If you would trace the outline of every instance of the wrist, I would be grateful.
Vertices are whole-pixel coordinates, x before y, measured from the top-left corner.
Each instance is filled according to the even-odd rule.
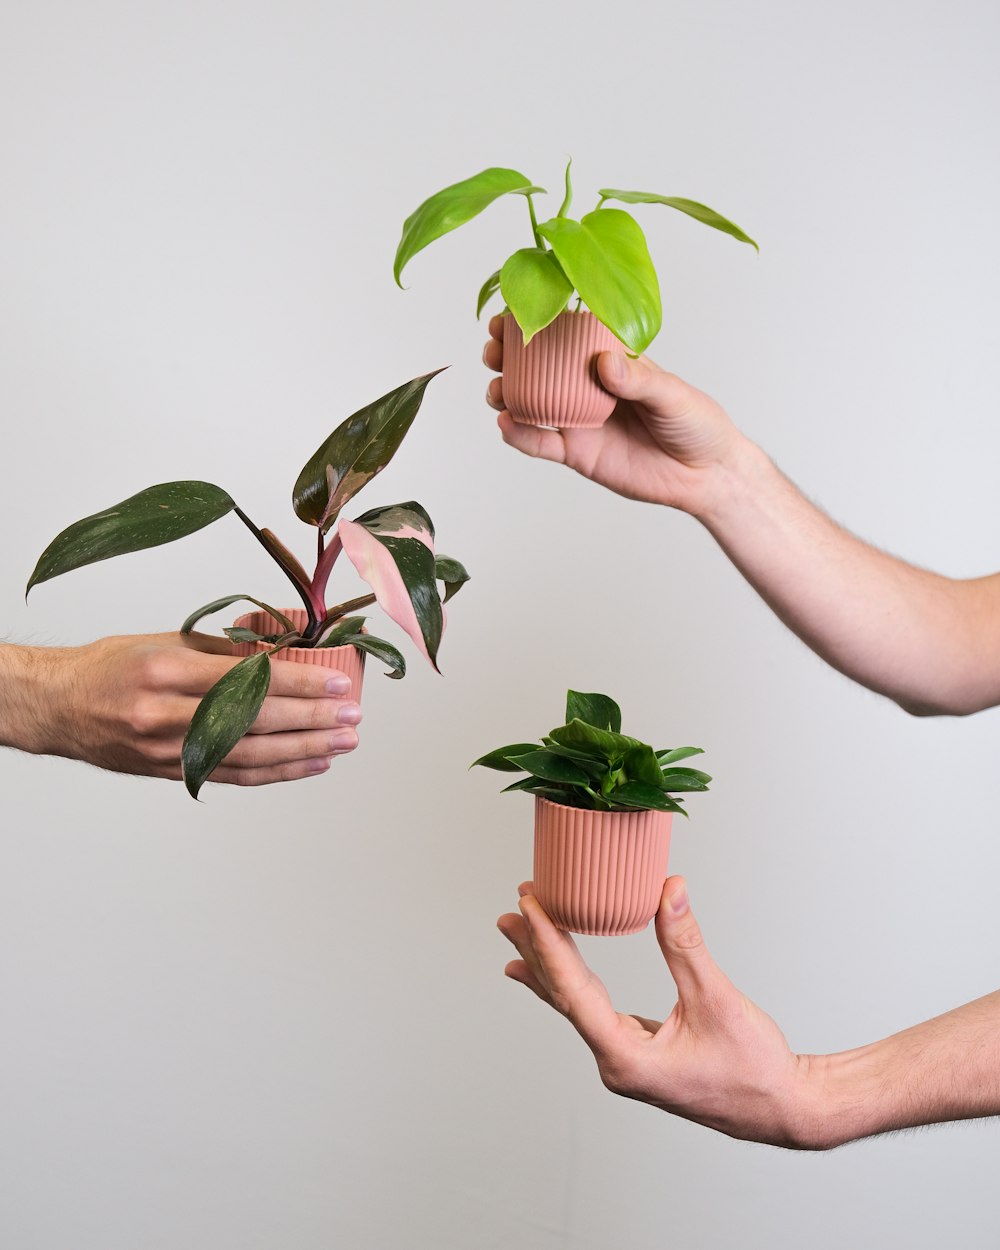
[[[873,1047],[867,1046],[858,1049],[826,1055],[802,1055],[798,1057],[805,1074],[799,1113],[800,1148],[819,1151],[829,1150],[880,1131],[880,1083],[875,1072]]]
[[[65,722],[63,693],[66,685],[66,669],[71,649],[5,645],[0,648],[0,744],[35,754],[62,754],[62,727]]]
[[[743,522],[750,509],[766,487],[767,477],[777,472],[772,462],[763,450],[739,430],[734,428],[732,437],[722,454],[707,470],[697,506],[689,510],[692,516],[703,524],[717,539]]]

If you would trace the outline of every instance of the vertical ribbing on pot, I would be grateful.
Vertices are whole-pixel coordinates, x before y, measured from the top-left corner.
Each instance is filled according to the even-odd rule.
[[[276,654],[275,660],[328,667],[345,673],[351,679],[351,690],[347,698],[355,702],[360,702],[363,685],[365,653],[352,646],[326,648],[286,647]],[[259,610],[242,615],[235,623],[235,627],[249,629],[257,633],[267,635],[285,633],[285,626],[268,612]],[[306,628],[308,616],[304,608],[281,609],[297,630]],[[265,643],[233,643],[234,654],[244,657],[269,648]]]
[[[534,887],[536,896],[555,924],[572,932],[610,936],[642,931],[656,912],[667,873],[672,814],[652,811],[598,812],[564,806],[536,796],[535,819]]]
[[[565,428],[599,428],[611,414],[618,401],[599,383],[596,366],[597,356],[604,351],[625,351],[623,344],[589,312],[564,311],[547,327],[535,335],[525,348],[520,327],[510,313],[503,317],[504,353],[502,388],[505,406],[518,423]]]

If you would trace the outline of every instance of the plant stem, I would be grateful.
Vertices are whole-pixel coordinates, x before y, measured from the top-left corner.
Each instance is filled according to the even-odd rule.
[[[238,505],[234,510],[236,514],[283,571],[295,587],[305,606],[309,620],[309,629],[318,624],[322,619],[325,610],[321,600],[317,602],[311,595],[307,577],[296,560],[272,534],[270,542],[264,532],[255,525]]]
[[[601,209],[606,201],[607,197],[601,196],[597,205],[595,211]]]
[[[545,243],[538,231],[538,224],[533,204],[532,196],[529,194],[524,197],[527,201],[532,230],[536,247],[544,251],[546,247]]]
[[[376,602],[376,595],[368,594],[342,603],[328,609],[327,614],[323,622],[324,628],[332,624],[337,620],[353,612],[370,605]]]
[[[325,604],[325,598],[326,590],[331,571],[342,549],[342,542],[339,535],[335,533],[329,544],[321,551],[311,585],[311,591],[318,599],[321,604]]]

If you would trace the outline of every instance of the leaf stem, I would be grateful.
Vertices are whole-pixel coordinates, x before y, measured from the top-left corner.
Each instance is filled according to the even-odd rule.
[[[325,605],[325,596],[327,586],[332,569],[342,550],[342,542],[339,535],[335,533],[329,544],[320,553],[311,586],[311,591],[321,604]],[[325,606],[321,617],[326,615]]]
[[[531,194],[526,194],[525,198],[527,202],[535,244],[538,249],[547,251],[545,243],[538,231],[538,224]]]
[[[294,558],[272,534],[270,541],[238,505],[234,509],[235,513],[284,572],[295,587],[305,606],[309,620],[309,629],[318,624],[324,614],[323,603],[315,601],[310,592],[308,581],[302,579],[306,576]]]
[[[352,613],[362,608],[370,606],[376,602],[376,595],[368,594],[342,603],[328,609],[327,614],[323,622],[324,628],[334,623],[339,619]]]

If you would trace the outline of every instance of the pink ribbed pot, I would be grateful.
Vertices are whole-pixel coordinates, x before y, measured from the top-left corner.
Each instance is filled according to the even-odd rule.
[[[582,934],[617,936],[642,931],[656,913],[667,874],[672,813],[652,811],[600,812],[569,807],[535,796],[534,894],[557,927]]]
[[[352,646],[322,648],[287,647],[276,653],[275,660],[317,665],[339,670],[349,677],[352,684],[348,699],[360,703],[363,684],[365,653]],[[285,630],[284,625],[266,611],[258,610],[243,615],[233,624],[238,628],[247,628],[261,634],[282,634]],[[280,609],[299,631],[306,627],[308,615],[304,608]],[[268,650],[267,643],[233,643],[235,654],[242,656],[249,656],[259,651]]]
[[[597,356],[604,351],[625,352],[625,346],[589,311],[564,311],[525,346],[521,329],[511,314],[503,316],[503,361],[502,392],[505,406],[517,423],[560,428],[599,428],[613,412],[617,399],[604,389],[597,377]]]

